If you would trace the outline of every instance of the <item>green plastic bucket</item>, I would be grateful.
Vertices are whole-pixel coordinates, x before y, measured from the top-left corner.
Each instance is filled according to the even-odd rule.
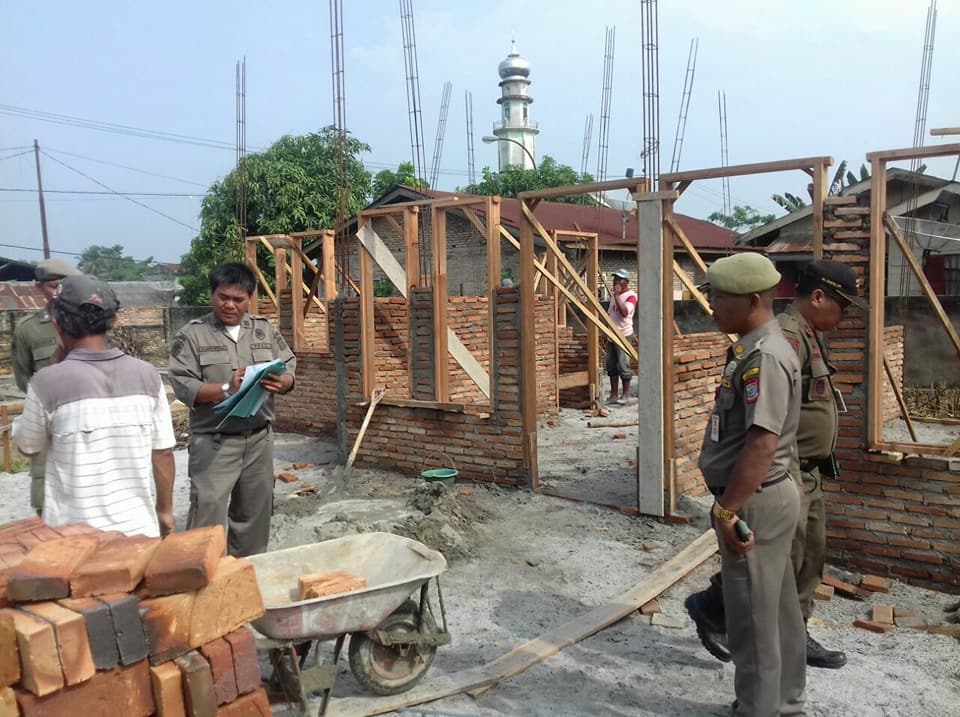
[[[428,482],[441,482],[448,490],[454,490],[455,486],[455,479],[458,474],[458,470],[447,468],[436,468],[438,469],[423,470],[420,475]]]

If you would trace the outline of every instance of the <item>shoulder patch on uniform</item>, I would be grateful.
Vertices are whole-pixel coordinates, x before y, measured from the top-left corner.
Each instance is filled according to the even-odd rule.
[[[193,319],[188,322],[190,324],[200,324],[204,323],[204,318],[200,317],[202,318],[197,318]]]
[[[760,394],[760,385],[759,376],[748,379],[744,384],[744,396],[747,404],[753,404],[757,402]]]
[[[746,370],[741,376],[741,380],[745,381],[750,378],[756,376],[760,374],[760,367],[754,367]]]
[[[790,345],[798,356],[801,354],[800,342],[798,338],[797,338],[792,335],[785,334],[785,337]]]
[[[179,356],[182,351],[184,347],[184,339],[178,336],[174,340],[171,346],[171,355],[175,357]]]
[[[266,334],[264,330],[262,328],[258,328],[256,329],[255,330],[255,336],[257,339],[262,340],[266,338]]]

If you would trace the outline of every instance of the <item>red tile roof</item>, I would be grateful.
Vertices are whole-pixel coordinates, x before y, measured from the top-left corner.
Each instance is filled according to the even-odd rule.
[[[629,215],[625,226],[623,220],[624,214],[618,210],[606,207],[593,207],[564,203],[543,201],[537,206],[535,214],[547,231],[559,229],[598,232],[600,246],[611,247],[624,244],[624,248],[634,248],[637,229],[636,215]],[[709,222],[680,214],[674,214],[677,222],[695,248],[709,250],[726,250],[734,248],[737,233]],[[519,199],[503,198],[501,202],[501,223],[517,229],[520,225],[521,210]],[[458,193],[433,190],[421,190],[410,187],[404,187],[407,191],[433,198],[457,196]],[[568,241],[578,241],[568,237]]]

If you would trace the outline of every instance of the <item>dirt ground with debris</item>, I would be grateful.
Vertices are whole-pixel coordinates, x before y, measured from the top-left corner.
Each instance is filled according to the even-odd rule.
[[[426,678],[478,666],[626,591],[700,534],[706,527],[706,501],[682,501],[681,509],[693,519],[691,525],[669,526],[652,519],[629,517],[606,508],[554,497],[482,485],[460,484],[452,494],[412,476],[373,470],[356,470],[342,499],[327,502],[303,488],[315,487],[322,494],[334,473],[335,448],[331,438],[276,435],[276,473],[290,472],[297,480],[277,483],[272,549],[373,530],[387,530],[418,539],[446,553],[450,564],[442,584],[454,643],[441,649]],[[702,649],[683,607],[683,597],[704,585],[717,564],[715,557],[660,597],[660,608],[676,627],[653,625],[637,614],[556,655],[476,699],[461,695],[397,713],[412,715],[724,715],[732,698],[733,667],[714,660]],[[853,620],[867,615],[871,604],[838,598],[819,604],[812,631],[826,646],[847,650],[850,664],[839,671],[811,670],[808,674],[810,715],[952,715],[960,698],[960,644],[957,639],[900,629],[881,636],[852,627]],[[542,431],[540,457],[545,484],[596,495],[615,488],[629,496],[636,429],[586,429],[580,412],[568,412]],[[944,607],[958,598],[895,583],[890,595],[876,595],[869,601],[910,609],[934,623],[945,620]],[[0,474],[0,521],[28,516],[28,476]],[[178,451],[175,508],[179,525],[185,522],[188,498],[185,451]],[[337,680],[336,696],[357,695],[360,689],[344,663]],[[609,439],[605,431],[628,432],[626,439]],[[630,406],[610,412],[629,414]]]

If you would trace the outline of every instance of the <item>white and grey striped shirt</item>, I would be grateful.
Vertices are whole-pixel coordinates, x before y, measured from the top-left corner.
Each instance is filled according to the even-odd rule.
[[[13,424],[13,438],[24,453],[31,454],[47,449],[43,515],[44,522],[52,526],[81,522],[103,530],[115,530],[131,535],[159,536],[152,468],[152,451],[171,448],[175,443],[170,412],[160,376],[152,365],[114,349],[102,352],[76,349],[61,363],[42,369],[31,378],[22,414]]]

